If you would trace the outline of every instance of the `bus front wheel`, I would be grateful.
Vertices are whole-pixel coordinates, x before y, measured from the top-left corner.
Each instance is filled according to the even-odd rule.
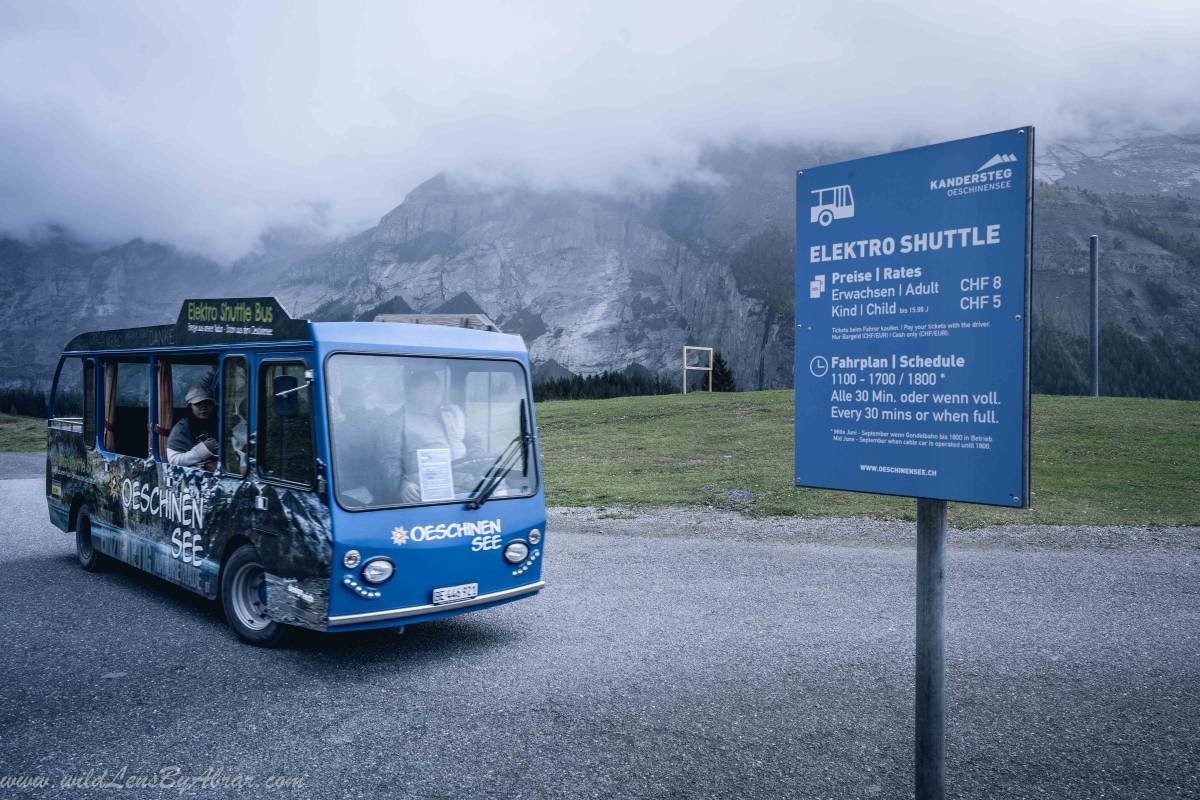
[[[271,619],[266,612],[266,574],[256,549],[250,544],[243,544],[231,555],[224,567],[221,580],[221,602],[227,622],[240,639],[254,645],[269,647],[282,643],[286,636],[287,630],[285,626]]]
[[[76,552],[79,566],[86,571],[91,572],[100,569],[103,564],[104,556],[96,550],[91,528],[89,507],[85,505],[78,510],[76,526]]]
[[[826,209],[821,211],[818,217],[819,224],[823,227],[828,227],[832,222],[834,218],[833,214],[830,210]]]

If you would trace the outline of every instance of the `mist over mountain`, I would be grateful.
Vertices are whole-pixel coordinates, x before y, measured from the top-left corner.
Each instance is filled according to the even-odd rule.
[[[306,229],[277,229],[262,237],[254,251],[228,267],[165,244],[136,240],[110,247],[85,244],[61,228],[47,228],[31,240],[0,239],[0,265],[10,288],[0,299],[0,325],[6,346],[0,356],[0,383],[46,385],[60,347],[78,331],[158,323],[174,318],[182,297],[275,294],[294,315],[319,319],[370,319],[379,313],[481,310],[526,340],[540,377],[640,368],[674,377],[683,343],[714,346],[722,351],[741,389],[791,386],[794,249],[794,169],[859,154],[839,145],[821,149],[750,144],[708,148],[699,160],[708,176],[704,181],[678,181],[662,191],[635,189],[625,193],[487,185],[451,173],[432,176],[371,227],[338,241],[324,241]],[[1103,257],[1102,304],[1104,315],[1135,338],[1200,349],[1200,197],[1198,137],[1153,135],[1140,138],[1046,146],[1039,157],[1035,210],[1034,319],[1074,336],[1086,332],[1088,235],[1100,235]]]
[[[824,0],[744,0],[478,3],[467,11],[452,4],[358,0],[317,4],[108,0],[103,3],[0,3],[0,233],[24,239],[31,225],[64,224],[85,241],[155,240],[229,264],[259,250],[264,230],[304,226],[336,239],[355,235],[436,173],[464,174],[490,186],[524,185],[538,191],[573,189],[619,197],[714,179],[706,167],[714,147],[732,142],[793,143],[877,152],[1035,123],[1041,138],[1071,147],[1105,136],[1141,139],[1151,131],[1200,131],[1200,5],[1173,0],[1097,5],[1087,0],[1010,0],[1001,7],[953,0],[861,4]]]
[[[1200,4],[1159,0],[1097,8],[1087,0],[1009,0],[1003,8],[945,0],[899,3],[683,0],[476,4],[468,11],[443,3],[110,2],[0,4],[0,251],[5,293],[0,293],[0,384],[47,385],[61,343],[80,330],[157,323],[173,318],[183,297],[277,294],[295,314],[320,319],[369,319],[381,311],[479,308],[525,338],[542,377],[620,370],[672,375],[685,342],[718,346],[742,389],[791,384],[794,222],[792,175],[796,168],[1027,124],[1037,125],[1040,150],[1034,300],[1042,362],[1071,377],[1055,390],[1077,390],[1088,234],[1100,234],[1104,252],[1103,308],[1122,336],[1121,359],[1139,362],[1119,391],[1181,392],[1162,376],[1192,372],[1159,355],[1197,347],[1196,216],[1200,78]]]

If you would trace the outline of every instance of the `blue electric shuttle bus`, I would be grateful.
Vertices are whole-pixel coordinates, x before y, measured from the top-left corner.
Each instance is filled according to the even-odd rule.
[[[544,587],[541,574],[546,518],[527,353],[521,338],[492,330],[386,322],[315,323],[290,318],[274,298],[186,300],[175,324],[80,334],[67,345],[56,372],[49,413],[46,489],[50,518],[59,529],[75,533],[79,564],[91,571],[111,557],[219,601],[230,626],[244,641],[276,645],[292,625],[329,632],[409,625],[532,596]]]

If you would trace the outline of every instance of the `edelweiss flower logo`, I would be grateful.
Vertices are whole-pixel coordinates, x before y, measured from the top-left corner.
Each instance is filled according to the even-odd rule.
[[[407,540],[407,530],[402,526],[393,528],[391,535],[392,543],[398,546],[405,544]]]

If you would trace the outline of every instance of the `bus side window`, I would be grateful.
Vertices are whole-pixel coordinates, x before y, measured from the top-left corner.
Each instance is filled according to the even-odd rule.
[[[221,446],[222,470],[226,475],[245,476],[248,470],[248,453],[247,449],[249,404],[248,370],[245,358],[238,356],[231,356],[224,359],[221,386]]]
[[[300,362],[269,362],[262,365],[259,380],[259,393],[257,465],[262,476],[312,487],[315,479],[310,390],[305,376],[306,366]]]
[[[218,389],[218,361],[215,355],[198,354],[185,357],[160,358],[156,361],[157,373],[157,426],[159,458],[170,463],[172,449],[178,454],[192,449],[211,434],[215,442],[218,422],[216,400]],[[187,402],[187,395],[194,389],[202,389],[212,396],[213,405],[207,418],[197,417]],[[215,467],[215,461],[206,460],[197,462],[192,457],[174,463],[181,466],[209,469]],[[183,420],[188,420],[187,436],[181,428],[176,437],[175,448],[170,447],[172,435]]]
[[[150,452],[149,404],[150,384],[148,361],[118,360],[104,361],[104,448],[111,452],[146,459]]]
[[[54,388],[54,395],[52,399],[52,426],[58,429],[79,433],[83,432],[85,421],[86,402],[85,397],[85,362],[80,357],[68,357],[64,361]]]

